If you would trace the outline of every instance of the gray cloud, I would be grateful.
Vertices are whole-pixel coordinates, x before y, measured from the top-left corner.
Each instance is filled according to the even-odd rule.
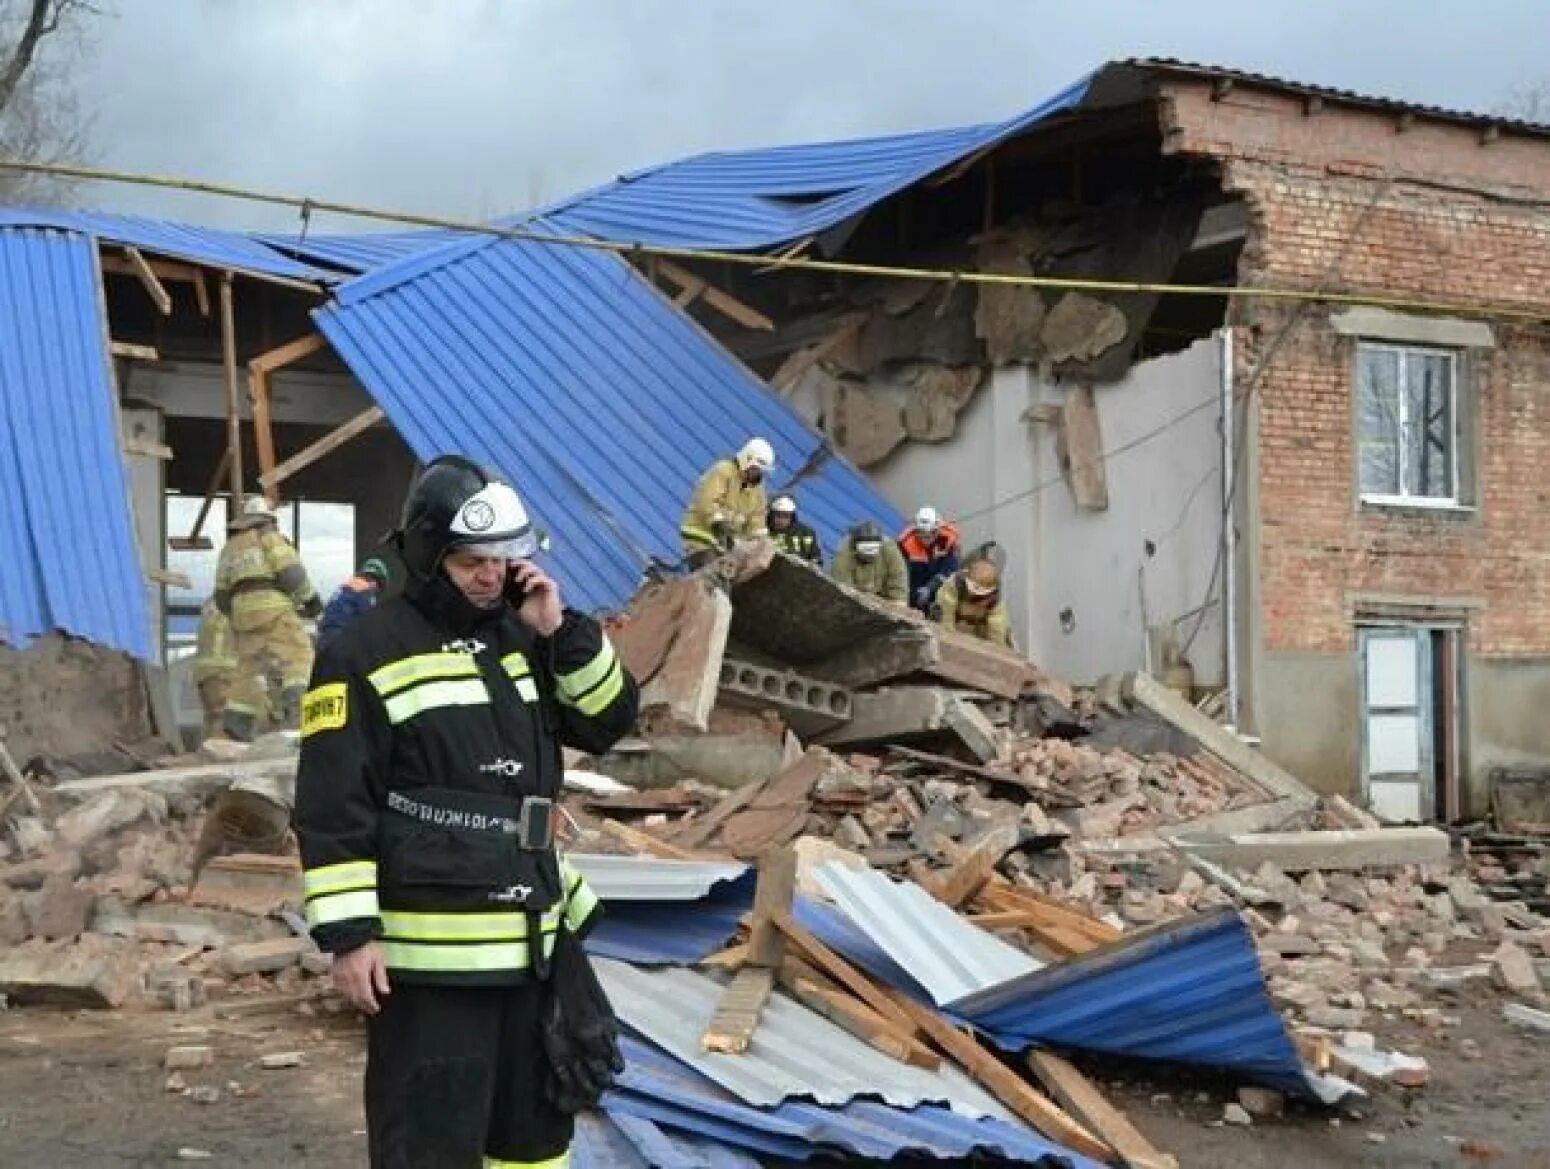
[[[1063,4],[1024,0],[415,0],[118,0],[118,14],[99,22],[82,68],[82,101],[94,113],[101,163],[115,168],[192,176],[272,190],[441,214],[484,217],[531,206],[642,166],[701,150],[874,134],[1000,118],[1031,105],[1105,60],[1136,55],[1176,56],[1453,107],[1491,109],[1510,89],[1545,77],[1543,0],[1416,4],[1411,0],[1190,0]],[[286,229],[296,226],[292,212],[142,189],[94,186],[83,195],[90,204],[232,226]],[[362,229],[357,221],[332,221],[326,228]]]

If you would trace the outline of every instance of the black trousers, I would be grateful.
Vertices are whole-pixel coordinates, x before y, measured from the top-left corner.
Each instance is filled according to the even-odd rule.
[[[574,1118],[551,1107],[544,1093],[546,1064],[539,1037],[539,1011],[544,990],[537,983],[500,989],[414,985],[397,979],[379,1014],[369,1019],[365,1096],[371,1169],[478,1169],[481,1165],[550,1167],[569,1150]]]

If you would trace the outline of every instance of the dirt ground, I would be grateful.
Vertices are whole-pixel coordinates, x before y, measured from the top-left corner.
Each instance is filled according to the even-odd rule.
[[[292,999],[210,1006],[190,1013],[63,1013],[28,1008],[0,1014],[0,1166],[45,1169],[141,1169],[177,1165],[317,1169],[364,1165],[365,1141],[358,1088],[364,1058],[361,1025],[348,1015],[299,1014]],[[1386,1091],[1346,1117],[1304,1108],[1247,1129],[1212,1127],[1232,1093],[1227,1085],[1171,1073],[1142,1080],[1111,1067],[1093,1069],[1143,1132],[1187,1167],[1382,1167],[1477,1166],[1550,1168],[1550,1041],[1505,1025],[1493,995],[1459,1011],[1462,1024],[1428,1040],[1415,1030],[1390,1030],[1382,1039],[1432,1060],[1432,1084],[1415,1094]],[[215,1050],[214,1066],[179,1073],[187,1087],[219,1091],[209,1104],[168,1089],[162,1060],[169,1045],[208,1044]],[[263,1071],[259,1055],[300,1050],[306,1054],[302,1067]],[[1458,1049],[1466,1036],[1479,1046],[1479,1057],[1470,1059]],[[202,1150],[209,1158],[180,1159],[179,1150]]]

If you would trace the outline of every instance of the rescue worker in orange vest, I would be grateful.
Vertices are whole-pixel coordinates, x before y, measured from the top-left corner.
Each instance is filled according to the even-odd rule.
[[[923,613],[929,612],[936,593],[944,581],[960,568],[961,538],[956,524],[942,519],[936,509],[928,505],[918,509],[912,525],[899,539],[899,547],[906,560],[909,574],[910,605]]]
[[[239,741],[251,741],[269,701],[269,683],[278,689],[281,726],[293,729],[299,725],[301,701],[313,663],[313,647],[300,618],[320,616],[323,605],[293,545],[278,531],[276,514],[261,495],[248,498],[241,517],[227,526],[230,534],[218,560],[214,598],[218,607],[231,621],[238,666],[222,724],[226,735]]]
[[[1009,649],[1014,648],[1007,605],[1001,595],[1002,571],[996,559],[996,548],[988,544],[970,554],[964,567],[946,580],[937,592],[933,610],[936,621],[949,630],[970,635]]]
[[[366,560],[357,574],[342,584],[330,599],[318,624],[317,648],[321,650],[330,640],[375,606],[382,591],[387,587],[390,577],[389,569],[382,559],[374,557]]]
[[[768,515],[768,527],[773,541],[781,551],[816,565],[821,564],[822,558],[821,548],[815,531],[798,519],[796,502],[792,496],[783,493],[771,502]]]
[[[692,568],[708,561],[740,540],[766,536],[767,504],[763,481],[774,468],[775,458],[771,444],[762,437],[749,438],[735,456],[718,460],[701,476],[681,521],[680,533],[686,560]]]

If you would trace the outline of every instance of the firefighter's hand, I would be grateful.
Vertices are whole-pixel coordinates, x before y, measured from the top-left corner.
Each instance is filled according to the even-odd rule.
[[[558,584],[533,563],[519,560],[512,571],[527,594],[517,611],[519,619],[540,636],[551,636],[563,623],[563,608]]]
[[[369,942],[347,953],[336,955],[332,965],[333,979],[336,987],[348,1002],[368,1015],[375,1015],[380,1009],[379,997],[385,998],[390,992],[387,970],[381,949],[375,942]]]

